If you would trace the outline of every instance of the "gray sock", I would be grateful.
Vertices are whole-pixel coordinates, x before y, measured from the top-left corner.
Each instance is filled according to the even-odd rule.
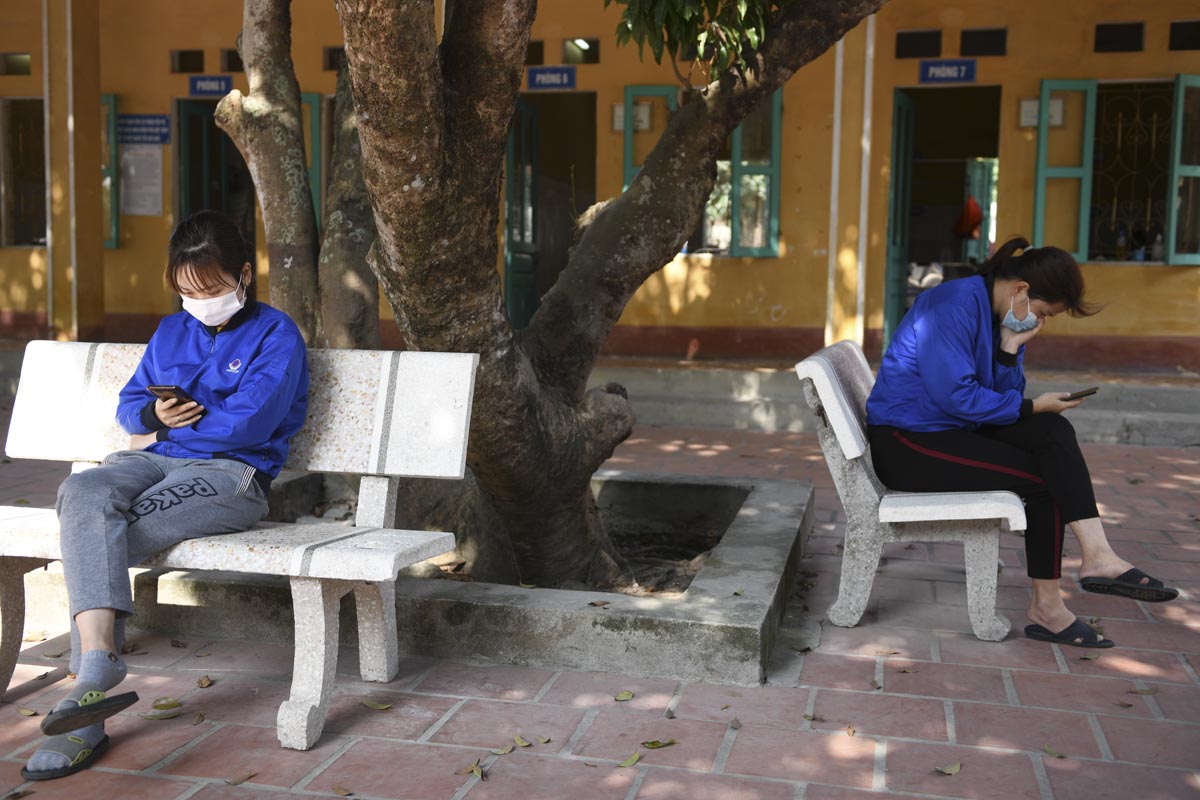
[[[78,729],[66,734],[45,738],[41,746],[30,758],[26,765],[26,769],[31,772],[43,772],[60,769],[70,766],[82,751],[94,749],[105,736],[103,723],[99,723]]]
[[[82,653],[80,660],[80,665],[77,675],[77,683],[96,686],[103,691],[108,691],[123,681],[127,673],[126,666],[120,656],[113,652],[105,650],[93,650]]]

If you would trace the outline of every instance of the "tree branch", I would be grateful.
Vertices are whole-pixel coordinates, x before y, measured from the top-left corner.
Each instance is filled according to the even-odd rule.
[[[716,179],[716,155],[732,130],[805,64],[817,58],[863,18],[879,9],[885,0],[814,0],[785,4],[769,29],[756,59],[756,70],[742,78],[727,74],[697,94],[674,115],[630,187],[591,220],[568,263],[522,335],[521,343],[541,380],[559,387],[564,394],[580,399],[603,342],[637,288],[678,253],[689,231],[694,230]]]
[[[248,96],[235,89],[218,103],[215,117],[218,125],[228,134],[241,153],[251,173],[262,208],[270,269],[270,302],[291,316],[308,342],[315,342],[319,330],[317,259],[318,246],[315,214],[309,185],[301,120],[300,93],[291,58],[290,0],[245,0],[243,9],[242,56],[250,87]]]

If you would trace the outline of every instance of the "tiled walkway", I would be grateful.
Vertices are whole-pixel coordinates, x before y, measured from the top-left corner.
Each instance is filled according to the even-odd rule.
[[[386,687],[358,682],[351,653],[344,653],[338,695],[322,741],[308,753],[281,750],[271,727],[290,667],[290,649],[274,644],[186,641],[139,635],[130,684],[144,701],[110,725],[114,746],[97,768],[65,780],[32,785],[33,799],[78,798],[257,800],[290,796],[439,799],[458,798],[701,800],[865,800],[889,797],[1176,800],[1200,795],[1200,450],[1086,446],[1110,537],[1122,555],[1183,589],[1187,598],[1159,606],[1071,592],[1070,607],[1097,620],[1119,648],[1088,652],[1011,638],[1000,644],[978,642],[968,634],[960,554],[952,546],[896,545],[877,579],[869,613],[855,630],[817,624],[836,589],[842,514],[813,436],[687,429],[639,429],[608,466],[636,470],[780,477],[811,481],[816,487],[817,523],[768,686],[749,689],[505,665],[476,666],[418,658],[405,659],[400,676]],[[36,739],[39,717],[20,717],[18,706],[44,713],[65,690],[64,660],[43,657],[66,648],[63,637],[29,644],[0,715],[0,792],[21,787],[18,769]],[[0,504],[48,505],[65,470],[59,465],[0,463]],[[1029,592],[1020,540],[1004,541],[1000,601],[1019,632]],[[182,698],[184,713],[169,721],[147,721],[136,716],[162,695]],[[454,773],[478,760],[488,779]],[[532,744],[499,756],[516,733]],[[654,739],[678,743],[653,751],[638,744]],[[366,696],[390,707],[377,711],[358,702]],[[635,693],[627,703],[612,699],[622,689]],[[618,766],[636,751],[641,759],[631,767]],[[819,646],[800,653],[818,631]],[[1079,563],[1068,547],[1068,573]],[[206,689],[196,684],[206,674],[215,682]],[[241,786],[226,783],[251,774]]]

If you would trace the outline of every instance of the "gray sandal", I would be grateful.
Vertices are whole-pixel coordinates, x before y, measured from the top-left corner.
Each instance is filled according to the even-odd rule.
[[[62,734],[103,721],[138,702],[139,697],[136,692],[129,692],[111,697],[94,685],[83,683],[77,683],[70,693],[44,718],[41,724],[41,731],[48,736],[54,736]],[[73,701],[75,705],[61,706]]]
[[[70,763],[64,767],[49,770],[31,771],[26,767],[22,767],[21,775],[24,780],[39,781],[55,779],[68,776],[91,766],[109,747],[109,738],[106,734],[94,747],[89,748],[82,738],[70,735],[64,735],[55,737],[41,746],[37,752],[47,751],[59,753],[68,759]]]

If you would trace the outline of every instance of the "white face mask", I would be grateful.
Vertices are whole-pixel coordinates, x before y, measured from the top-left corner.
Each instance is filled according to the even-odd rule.
[[[240,277],[237,287],[230,293],[209,299],[182,298],[182,308],[203,324],[210,327],[215,327],[225,323],[244,307],[245,301],[244,293],[240,299],[238,293],[242,286],[242,281]]]

